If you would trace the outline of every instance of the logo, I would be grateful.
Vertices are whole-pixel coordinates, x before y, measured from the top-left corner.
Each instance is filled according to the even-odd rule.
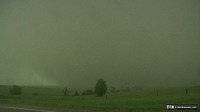
[[[166,109],[174,109],[176,107],[173,105],[166,105]]]

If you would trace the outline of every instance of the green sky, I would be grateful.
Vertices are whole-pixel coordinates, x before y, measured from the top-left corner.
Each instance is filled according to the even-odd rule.
[[[200,85],[200,0],[0,0],[0,84],[37,85],[65,85],[76,88],[92,88],[99,77],[105,79],[110,86],[124,87],[128,86],[133,87],[141,87],[186,86]]]

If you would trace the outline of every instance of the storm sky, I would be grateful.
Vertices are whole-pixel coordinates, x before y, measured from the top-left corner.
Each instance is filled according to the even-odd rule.
[[[108,86],[125,87],[146,87],[183,86],[191,86],[200,85],[200,0],[0,0],[0,84],[37,85],[45,85],[68,86],[72,88],[93,88],[98,78],[104,78],[107,82]]]

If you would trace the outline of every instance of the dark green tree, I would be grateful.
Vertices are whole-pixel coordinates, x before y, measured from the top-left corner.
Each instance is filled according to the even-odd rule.
[[[102,96],[107,92],[107,88],[106,81],[102,79],[99,79],[96,84],[95,87],[95,91],[97,95],[98,96]]]
[[[69,92],[67,87],[65,87],[62,92],[63,92],[62,99],[63,102],[64,98],[64,97],[69,95]]]
[[[10,93],[13,95],[21,95],[22,92],[20,91],[22,90],[20,86],[14,85],[13,86],[10,90]]]
[[[78,92],[76,91],[74,94],[74,96],[79,96]]]
[[[116,92],[116,88],[112,86],[111,88],[110,86],[110,92]]]
[[[67,87],[65,87],[63,91],[63,96],[65,96],[69,95],[69,92]]]

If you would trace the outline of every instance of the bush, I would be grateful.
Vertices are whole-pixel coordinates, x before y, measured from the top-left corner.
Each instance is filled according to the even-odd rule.
[[[85,90],[82,94],[83,95],[95,95],[96,94],[93,90],[87,89],[89,90]]]

